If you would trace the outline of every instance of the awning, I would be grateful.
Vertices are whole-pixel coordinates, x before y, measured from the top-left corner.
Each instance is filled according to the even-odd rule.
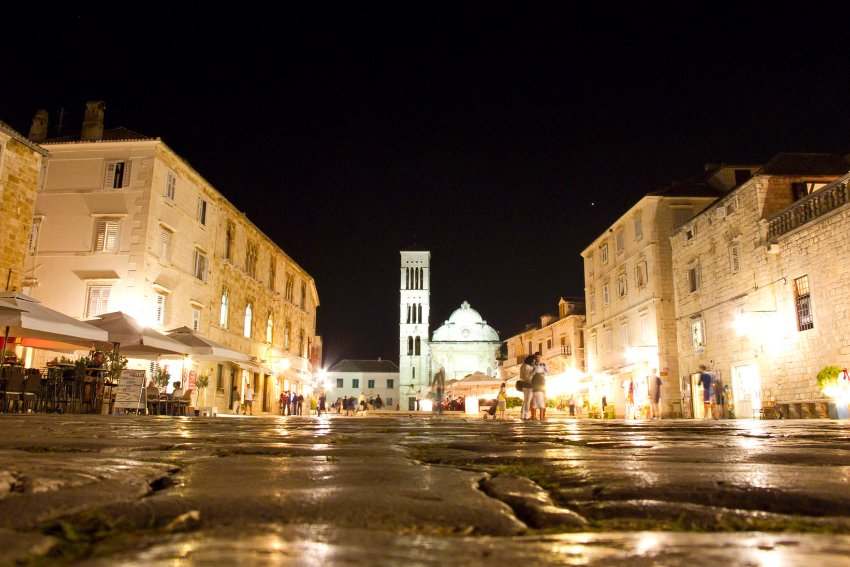
[[[67,350],[71,348],[90,348],[93,343],[108,341],[108,337],[106,331],[44,306],[40,301],[26,295],[15,293],[1,293],[0,298],[0,337],[8,326],[8,335],[22,338],[25,345],[44,349]]]
[[[101,315],[96,319],[87,322],[107,332],[108,337],[104,342],[119,344],[121,353],[126,356],[144,357],[166,355],[186,355],[191,354],[191,348],[184,344],[152,329],[142,325],[132,317],[122,312],[116,312]]]
[[[191,329],[184,326],[167,332],[167,336],[185,345],[190,348],[194,357],[200,360],[219,361],[227,361],[237,363],[241,362],[246,364],[251,362],[251,357],[240,352],[231,349],[196,333]]]

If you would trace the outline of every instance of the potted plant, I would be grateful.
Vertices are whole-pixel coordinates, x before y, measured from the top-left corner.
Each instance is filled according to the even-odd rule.
[[[850,401],[850,380],[846,369],[831,365],[825,367],[818,373],[817,378],[818,385],[823,394],[834,401],[829,405],[835,408],[834,412],[830,411],[830,416],[840,419],[847,419],[850,415],[850,407],[847,406]]]
[[[198,376],[196,380],[197,393],[196,394],[196,407],[199,407],[199,402],[200,394],[201,390],[204,390],[204,399],[206,390],[209,384],[209,374],[203,374]]]
[[[170,381],[171,377],[168,371],[165,367],[158,367],[154,373],[153,377],[154,383],[158,386],[160,390],[166,389]]]
[[[128,359],[124,357],[118,352],[113,350],[106,353],[106,364],[108,371],[108,376],[111,382],[115,383],[119,381],[123,370],[127,367]]]

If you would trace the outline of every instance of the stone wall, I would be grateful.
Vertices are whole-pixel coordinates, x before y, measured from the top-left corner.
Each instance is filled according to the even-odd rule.
[[[4,129],[0,129],[0,216],[3,220],[0,226],[0,290],[21,290],[25,260],[30,236],[32,229],[35,203],[41,180],[43,153],[31,144]]]

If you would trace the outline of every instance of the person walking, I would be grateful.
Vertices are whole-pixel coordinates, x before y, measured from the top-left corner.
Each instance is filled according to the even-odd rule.
[[[529,355],[524,361],[520,368],[520,375],[517,383],[517,387],[523,394],[523,403],[521,413],[521,420],[528,420],[531,416],[531,405],[532,395],[531,380],[534,373],[535,358],[534,355]]]
[[[245,392],[245,397],[243,407],[243,414],[249,415],[253,415],[252,406],[253,399],[254,395],[254,391],[250,382],[246,385]]]
[[[497,396],[497,419],[503,420],[505,419],[506,405],[507,400],[506,387],[506,383],[502,382],[499,392]]]
[[[635,404],[635,384],[633,379],[629,378],[627,387],[626,406],[626,418],[632,420],[636,419]]]
[[[663,383],[657,372],[657,369],[653,368],[648,380],[649,380],[650,413],[650,418],[654,420],[656,419],[661,420],[660,405],[661,392]]]
[[[231,393],[234,414],[239,414],[241,409],[241,401],[240,394],[239,390],[235,384],[232,387],[232,395]]]
[[[536,414],[538,421],[545,421],[546,408],[545,389],[545,376],[547,372],[546,365],[540,361],[540,354],[535,355],[535,363],[534,371],[531,382],[532,388],[531,419],[534,420]]]
[[[706,365],[700,365],[699,368],[700,372],[699,374],[698,383],[703,389],[704,414],[703,419],[713,419],[712,382],[713,384],[712,375],[708,373]]]
[[[322,413],[326,411],[325,407],[326,403],[326,395],[323,391],[319,397],[317,407],[317,416],[321,416]]]

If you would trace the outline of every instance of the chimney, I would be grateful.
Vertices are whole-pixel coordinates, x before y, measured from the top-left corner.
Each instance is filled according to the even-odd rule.
[[[86,105],[85,115],[82,126],[81,137],[81,141],[99,141],[103,138],[105,102],[101,101],[88,101]]]
[[[47,138],[48,130],[48,111],[44,109],[39,109],[34,115],[28,137],[32,141],[38,143],[42,142]]]

